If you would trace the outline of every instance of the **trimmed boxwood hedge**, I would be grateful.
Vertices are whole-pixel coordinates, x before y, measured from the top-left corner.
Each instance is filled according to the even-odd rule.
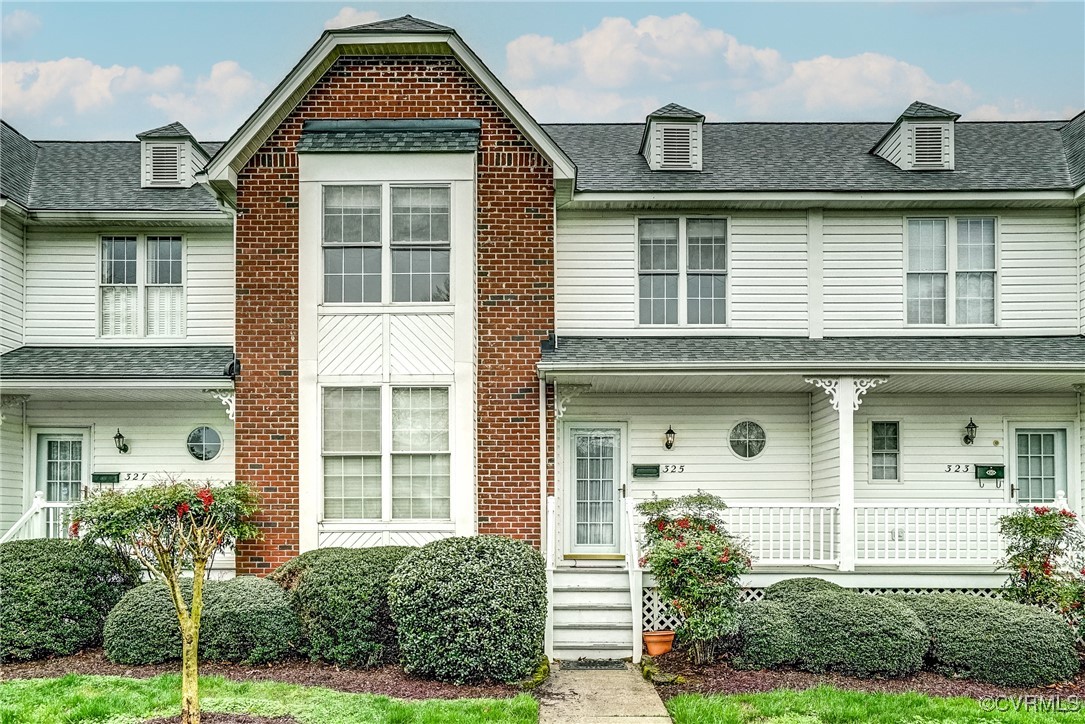
[[[54,655],[67,655],[100,643],[106,616],[126,591],[139,583],[139,567],[128,558],[108,547],[75,540],[52,539],[10,541],[0,545],[0,660],[25,660]]]
[[[289,561],[271,574],[270,578],[285,589],[291,607],[297,615],[301,628],[300,649],[312,659],[353,666],[375,666],[398,661],[396,630],[389,610],[387,588],[388,578],[402,559],[417,549],[391,546],[358,549],[342,548],[324,548],[307,552]]]
[[[802,577],[782,580],[766,588],[764,592],[764,600],[775,601],[786,605],[795,596],[804,596],[810,593],[824,591],[835,591],[842,592],[847,590],[840,586],[820,578],[812,577]]]
[[[1034,607],[1003,600],[947,593],[923,595],[898,595],[890,597],[910,607],[926,625],[930,633],[930,646],[927,656],[928,667],[942,673],[1005,686],[1038,686],[1069,680],[1075,676],[1079,667],[1073,630],[1055,614]]]
[[[546,579],[543,559],[535,549],[522,542],[493,535],[444,539],[430,543],[405,558],[389,580],[388,595],[393,618],[396,622],[402,662],[406,671],[457,683],[480,680],[519,681],[533,672],[541,656],[546,617]]]
[[[787,608],[777,601],[763,600],[739,606],[738,614],[738,628],[733,649],[732,666],[742,669],[768,669],[793,664],[799,658],[800,644],[798,635]]]
[[[926,626],[909,607],[897,600],[842,591],[824,590],[790,596],[785,606],[795,625],[801,646],[797,662],[797,667],[816,672],[831,671],[867,677],[888,677],[912,674],[920,669],[929,646],[930,635]]]
[[[199,648],[200,658],[204,660],[260,664],[281,659],[293,652],[298,633],[297,620],[279,586],[264,579],[247,576],[224,581],[205,581]],[[181,638],[176,612],[165,582],[155,580],[127,593],[110,613],[105,625],[104,646],[106,657],[117,664],[154,664],[181,658]],[[191,580],[184,580],[181,587],[187,601],[191,600]]]

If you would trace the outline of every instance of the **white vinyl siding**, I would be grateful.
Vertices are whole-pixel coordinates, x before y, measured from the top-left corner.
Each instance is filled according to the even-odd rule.
[[[728,215],[728,265],[726,281],[727,327],[692,325],[669,327],[639,327],[639,306],[638,219],[627,213],[578,211],[558,214],[555,254],[555,299],[557,334],[627,335],[690,334],[804,335],[807,331],[807,216],[805,212],[749,212]],[[678,218],[662,214],[643,217],[655,219]]]
[[[101,338],[111,344],[153,344],[156,338],[134,334],[130,337],[99,337],[101,290],[99,261],[102,236],[144,236],[140,234],[99,234],[59,227],[29,227],[27,234],[26,257],[26,305],[25,344],[58,345],[92,343]],[[183,326],[181,335],[157,338],[169,343],[232,344],[233,338],[234,284],[233,240],[227,228],[193,229],[183,232],[185,279],[183,294]]]
[[[810,444],[811,448],[810,487],[810,499],[814,502],[831,502],[839,499],[839,479],[840,441],[838,412],[833,409],[828,396],[819,392],[809,396]]]
[[[904,254],[907,218],[973,218],[996,217],[989,211],[961,214],[918,214],[905,216],[885,212],[826,212],[824,219],[824,327],[826,336],[839,335],[883,336],[889,332],[918,335],[961,334],[959,327],[912,325],[906,324],[906,270]],[[997,325],[970,326],[967,334],[995,334],[1052,335],[1078,334],[1077,239],[1075,211],[1067,209],[1001,210],[997,217]],[[950,310],[955,307],[955,296],[949,295]]]
[[[5,213],[0,219],[0,354],[22,345],[23,341],[25,277],[24,225]]]
[[[27,501],[24,492],[23,459],[24,453],[23,416],[21,403],[3,407],[3,420],[0,424],[0,535],[8,529],[24,512]]]
[[[1077,213],[1078,259],[1079,299],[1079,310],[1080,330],[1082,334],[1085,334],[1085,206],[1078,206]]]

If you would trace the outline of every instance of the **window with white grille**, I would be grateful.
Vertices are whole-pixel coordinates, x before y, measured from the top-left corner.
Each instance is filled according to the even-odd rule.
[[[100,277],[100,336],[105,337],[182,337],[185,333],[185,303],[183,241],[180,236],[132,236],[101,236]]]
[[[998,282],[996,239],[996,219],[992,217],[948,217],[940,218],[909,219],[907,226],[906,320],[908,324],[925,325],[993,325],[997,323],[996,315]]]
[[[694,217],[663,219],[640,219],[638,225],[638,320],[641,325],[722,325],[727,324],[727,278],[728,274],[727,219]]]
[[[871,480],[885,482],[896,482],[900,480],[899,460],[900,456],[900,440],[899,421],[872,421],[871,426]]]
[[[153,186],[181,186],[183,181],[183,156],[182,144],[172,143],[148,144],[149,184]]]
[[[940,125],[918,125],[913,128],[913,155],[912,166],[919,168],[943,168],[945,164],[945,157],[944,138],[945,128]]]

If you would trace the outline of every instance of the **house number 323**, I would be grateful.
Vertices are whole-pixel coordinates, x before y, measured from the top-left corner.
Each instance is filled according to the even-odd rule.
[[[959,464],[951,465],[947,464],[944,472],[961,472],[965,473],[970,472],[970,464]]]
[[[666,473],[683,473],[685,465],[661,465],[661,472]]]

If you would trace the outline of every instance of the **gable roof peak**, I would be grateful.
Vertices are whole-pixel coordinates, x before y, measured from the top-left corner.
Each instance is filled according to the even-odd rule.
[[[331,32],[387,32],[410,33],[448,33],[453,32],[452,28],[430,21],[414,17],[408,14],[401,17],[381,20],[370,23],[335,29]]]
[[[960,118],[960,114],[929,104],[916,100],[901,114],[900,118],[946,118],[955,120]]]
[[[137,139],[156,138],[190,138],[194,140],[193,134],[182,124],[178,121],[137,134]]]
[[[662,119],[705,120],[705,115],[675,103],[670,103],[652,112],[648,115],[648,119]]]

